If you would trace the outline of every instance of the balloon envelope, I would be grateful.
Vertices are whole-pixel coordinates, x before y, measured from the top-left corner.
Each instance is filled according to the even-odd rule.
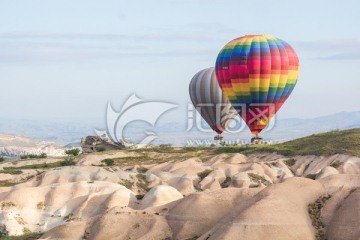
[[[189,86],[189,92],[191,100],[193,104],[196,108],[202,117],[209,125],[214,131],[220,134],[226,129],[228,125],[237,115],[236,111],[231,105],[227,98],[223,93],[218,84],[216,77],[214,68],[207,68],[197,73],[192,79]]]
[[[246,123],[253,134],[257,135],[266,127],[270,120],[281,107],[291,93],[297,82],[299,71],[299,62],[297,54],[289,44],[278,38],[267,35],[245,35],[245,36],[235,39],[226,44],[218,55],[216,62],[216,75],[219,84],[224,93]]]

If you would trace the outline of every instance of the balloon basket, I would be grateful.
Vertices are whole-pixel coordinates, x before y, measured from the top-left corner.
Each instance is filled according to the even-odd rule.
[[[251,144],[256,144],[260,145],[265,144],[265,141],[261,138],[256,136],[256,137],[251,138]]]
[[[214,140],[223,140],[224,139],[222,135],[216,135],[214,138]]]

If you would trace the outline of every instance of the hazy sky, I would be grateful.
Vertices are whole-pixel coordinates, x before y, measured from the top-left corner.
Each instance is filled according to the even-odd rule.
[[[20,117],[32,119],[59,119],[71,121],[102,121],[107,103],[112,102],[117,109],[132,92],[145,99],[164,100],[181,105],[176,114],[185,114],[184,108],[189,101],[188,84],[194,74],[201,69],[214,65],[217,54],[228,41],[245,34],[265,33],[276,36],[290,43],[299,55],[301,67],[299,81],[292,95],[279,113],[281,118],[296,117],[309,118],[342,111],[360,111],[359,101],[360,41],[360,0],[340,1],[298,1],[182,0],[103,1],[81,0],[34,0],[12,1],[0,0],[0,109],[3,117]]]

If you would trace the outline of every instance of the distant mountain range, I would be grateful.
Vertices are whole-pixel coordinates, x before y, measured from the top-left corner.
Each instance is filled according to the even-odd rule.
[[[39,120],[15,119],[0,118],[0,133],[6,134],[27,136],[34,139],[55,142],[63,143],[65,144],[73,142],[80,142],[80,140],[83,136],[94,134],[94,129],[97,124],[86,123],[80,122],[76,123],[72,122],[55,121],[47,120]]]
[[[343,112],[311,119],[298,119],[294,118],[290,119],[275,119],[273,127],[269,130],[265,130],[260,134],[264,139],[274,143],[287,141],[307,136],[312,134],[334,130],[336,129],[341,130],[353,128],[360,128],[360,111],[355,112]],[[159,137],[154,143],[171,143],[175,145],[187,145],[189,138],[194,140],[198,139],[203,140],[208,139],[212,140],[215,134],[214,132],[207,133],[203,133],[194,129],[189,132],[185,132],[186,128],[185,124],[177,123],[169,123],[158,126],[155,130]],[[224,138],[230,141],[247,142],[251,139],[252,135],[246,126],[241,132],[232,134],[227,133],[223,133]],[[137,127],[137,133],[144,132],[141,128]]]
[[[64,123],[45,121],[33,121],[0,119],[0,133],[9,134],[6,136],[21,135],[37,140],[30,147],[38,146],[42,149],[53,144],[54,149],[68,145],[65,147],[79,146],[80,139],[88,135],[94,135],[94,129],[98,129],[101,124],[79,123]],[[274,142],[282,142],[310,135],[316,133],[325,132],[337,129],[341,130],[353,128],[360,128],[360,111],[355,112],[343,112],[311,119],[276,119],[271,130],[262,132],[261,135],[264,139]],[[159,137],[152,143],[157,144],[169,143],[178,146],[188,145],[190,140],[208,140],[212,140],[215,134],[211,132],[206,133],[193,129],[187,133],[186,121],[181,122],[174,122],[160,123],[154,127],[146,123],[138,122],[130,123],[125,131],[124,137],[136,142],[144,137],[147,130],[156,133]],[[244,141],[248,141],[251,137],[249,130],[245,128],[241,132],[232,134],[224,133],[225,140],[233,141],[237,140]],[[21,137],[21,143],[8,137],[0,139],[0,148],[9,147],[9,142],[14,146],[28,147],[25,143],[27,138]],[[56,151],[49,147],[47,151],[51,152]],[[201,144],[201,141],[199,141],[195,144]],[[3,148],[2,152],[6,152]],[[8,149],[8,154],[11,154]]]

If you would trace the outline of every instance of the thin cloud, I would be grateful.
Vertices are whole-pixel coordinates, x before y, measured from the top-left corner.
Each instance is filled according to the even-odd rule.
[[[214,54],[209,44],[213,40],[212,36],[197,34],[169,33],[153,33],[136,35],[116,34],[66,33],[31,32],[0,33],[0,62],[3,64],[18,62],[24,62],[28,63],[35,62],[47,62],[76,61],[109,60],[139,57],[165,57],[169,58],[174,57],[201,57],[210,56]]]
[[[38,32],[14,32],[10,33],[4,33],[0,34],[0,40],[8,40],[6,39],[22,41],[31,40],[81,40],[114,41],[133,41],[137,42],[160,41],[175,41],[179,42],[190,41],[214,41],[214,37],[201,34],[177,33],[173,33],[169,32],[165,33],[154,33],[134,35],[126,34],[103,34],[81,33],[60,33]]]
[[[360,38],[354,38],[352,39],[328,40],[323,40],[303,42],[295,42],[292,44],[294,48],[298,50],[306,53],[312,56],[312,59],[323,60],[356,60],[360,59]]]
[[[18,44],[19,43],[3,44],[0,43],[0,61],[2,64],[21,63],[35,63],[42,62],[49,63],[78,61],[85,62],[97,60],[117,60],[133,58],[166,58],[189,57],[211,57],[213,53],[209,49],[203,48],[175,48],[175,50],[167,49],[161,49],[161,46],[156,48],[151,48],[142,45],[138,46],[126,45],[107,45],[103,46],[91,45],[83,45],[44,43],[40,43]]]

